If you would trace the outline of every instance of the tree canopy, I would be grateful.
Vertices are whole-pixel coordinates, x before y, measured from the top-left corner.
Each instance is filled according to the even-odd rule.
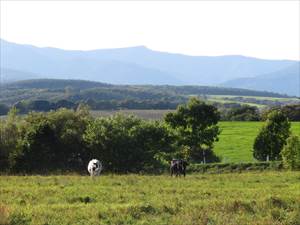
[[[263,161],[268,160],[266,159],[272,160],[276,160],[280,159],[280,153],[283,147],[286,143],[286,139],[290,136],[290,123],[287,118],[282,112],[278,110],[279,111],[272,111],[268,116],[266,123],[262,128],[259,133],[254,142],[253,149],[254,149],[253,154],[254,158]]]
[[[201,101],[197,98],[191,98],[186,105],[180,105],[174,113],[168,113],[165,117],[165,122],[173,129],[177,132],[178,138],[180,145],[189,147],[189,154],[191,159],[195,161],[215,161],[218,159],[211,152],[213,148],[213,143],[218,140],[218,136],[220,132],[219,128],[217,124],[220,118],[220,115],[216,107],[213,106]]]

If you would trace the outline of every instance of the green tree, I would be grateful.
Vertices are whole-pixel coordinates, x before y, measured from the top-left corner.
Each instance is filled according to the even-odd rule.
[[[277,111],[273,111],[269,114],[265,125],[263,126],[258,135],[255,139],[253,147],[254,151],[252,152],[255,159],[263,161],[268,159],[271,160],[278,160],[280,157],[280,153],[283,147],[286,143],[286,139],[290,136],[290,123],[285,115],[277,109]]]
[[[11,108],[6,119],[0,119],[0,170],[7,170],[11,167],[11,163],[9,161],[9,155],[17,148],[18,142],[20,138],[20,132],[18,124],[19,122],[19,118],[17,115],[17,110],[14,106],[13,108]]]
[[[260,120],[260,116],[257,107],[255,107],[247,105],[243,105],[239,108],[233,108],[229,110],[226,117],[227,120],[236,121],[258,121]]]
[[[20,172],[42,172],[51,171],[54,167],[53,161],[55,154],[54,150],[58,147],[58,141],[53,127],[50,122],[44,114],[38,113],[30,113],[26,119],[26,121],[21,128],[22,138],[17,149],[9,156],[14,160],[13,170]]]
[[[216,107],[207,104],[201,101],[197,98],[191,98],[187,104],[178,106],[176,112],[172,113],[168,113],[165,117],[165,121],[171,128],[175,130],[179,139],[179,145],[183,147],[187,145],[190,149],[190,156],[192,160],[197,161],[202,161],[207,162],[214,161],[218,161],[218,158],[214,155],[212,151],[213,147],[213,143],[218,140],[218,136],[220,132],[219,128],[217,124],[220,118],[220,115]]]
[[[77,170],[81,171],[85,169],[86,163],[89,158],[89,154],[87,151],[86,144],[83,139],[83,135],[91,118],[85,108],[83,107],[77,109],[77,111],[65,109],[61,109],[56,111],[52,111],[48,113],[40,113],[34,112],[30,113],[25,117],[20,129],[21,135],[21,140],[18,145],[18,148],[11,154],[11,158],[14,163],[13,169],[17,171],[34,172],[38,172],[42,173],[47,171],[60,170]]]
[[[296,135],[292,135],[287,139],[287,143],[284,147],[281,153],[283,159],[283,163],[285,167],[293,170],[294,169],[300,169],[300,137]]]

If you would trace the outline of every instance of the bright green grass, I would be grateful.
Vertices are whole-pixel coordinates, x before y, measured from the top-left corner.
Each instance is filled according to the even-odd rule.
[[[220,122],[219,125],[222,131],[219,137],[219,142],[215,142],[215,151],[218,155],[222,157],[222,162],[249,162],[254,161],[252,154],[253,144],[256,137],[261,127],[263,126],[264,122]],[[292,122],[291,130],[293,134],[297,134],[300,135],[300,122]]]
[[[172,178],[166,175],[156,176],[122,175],[105,175],[93,180],[87,176],[21,176],[17,177],[11,176],[0,176],[0,221],[4,224],[13,219],[23,225],[28,224],[51,224],[55,225],[64,224],[80,225],[111,224],[149,224],[196,225],[207,224],[230,225],[265,224],[274,225],[299,224],[300,218],[300,172],[270,172],[256,173],[215,174],[197,174],[189,175],[185,178]]]

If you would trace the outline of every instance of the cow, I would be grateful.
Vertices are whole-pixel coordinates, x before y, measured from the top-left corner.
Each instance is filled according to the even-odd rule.
[[[172,177],[174,173],[175,177],[176,176],[184,175],[185,178],[186,174],[186,168],[188,164],[185,160],[179,159],[172,159],[170,163],[170,173]]]
[[[87,168],[89,173],[91,177],[95,176],[99,176],[102,170],[102,164],[99,160],[95,159],[93,159],[88,163],[88,167]]]

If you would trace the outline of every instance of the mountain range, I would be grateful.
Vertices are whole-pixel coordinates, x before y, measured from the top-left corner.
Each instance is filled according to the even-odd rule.
[[[299,63],[292,64],[293,65],[278,71],[273,72],[265,74],[251,78],[241,78],[228,81],[223,83],[223,86],[228,87],[235,87],[248,89],[264,91],[271,90],[277,93],[286,93],[290,95],[296,96],[300,96],[300,72],[299,74],[300,68]]]
[[[42,48],[30,45],[18,44],[1,40],[1,69],[2,81],[7,82],[21,80],[41,78],[80,79],[95,81],[114,84],[146,84],[161,85],[165,84],[174,85],[204,85],[234,87],[275,92],[292,95],[299,95],[299,61],[289,60],[271,60],[261,59],[236,55],[220,56],[190,56],[186,55],[155,51],[142,46],[124,48],[91,50],[87,51],[73,50],[66,50],[46,47]]]

